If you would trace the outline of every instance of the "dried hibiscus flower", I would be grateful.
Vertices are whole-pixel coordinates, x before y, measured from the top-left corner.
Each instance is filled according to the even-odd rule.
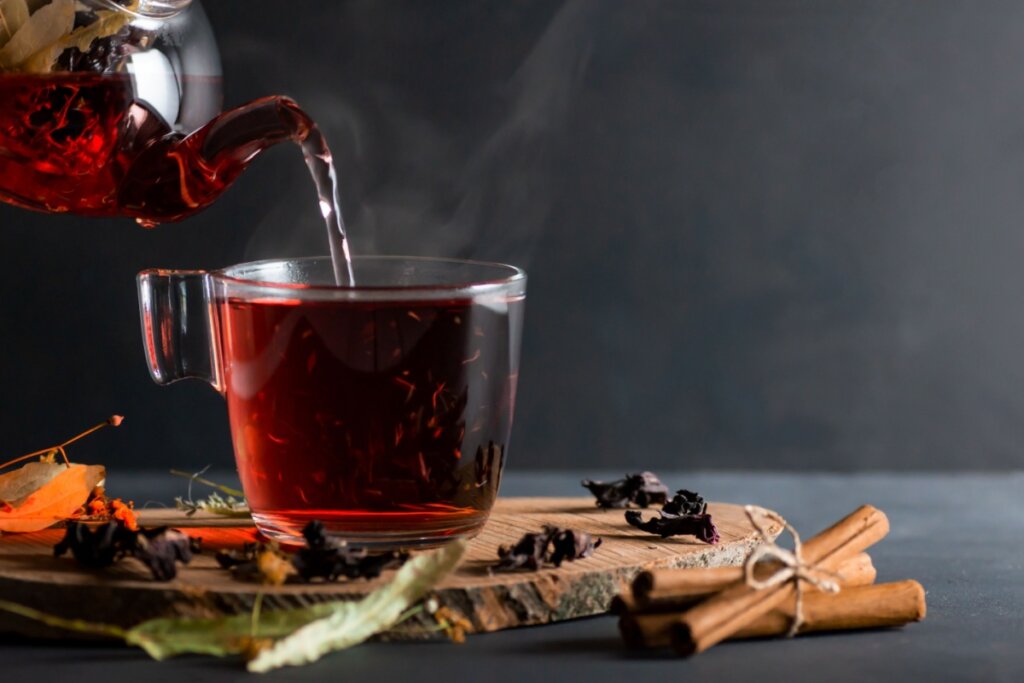
[[[307,581],[320,578],[330,581],[335,581],[342,576],[351,579],[362,578],[371,579],[379,576],[383,570],[401,566],[408,558],[408,554],[393,552],[372,555],[364,548],[355,548],[348,546],[329,536],[320,522],[312,520],[303,530],[306,546],[298,551],[292,558],[292,563],[300,576]]]
[[[684,515],[701,515],[706,513],[707,504],[703,497],[697,493],[684,489],[677,491],[674,497],[662,507],[662,514],[675,516]]]
[[[709,514],[700,515],[664,516],[652,517],[644,522],[639,511],[631,510],[626,512],[626,521],[631,525],[642,530],[665,538],[678,535],[692,535],[702,541],[715,545],[721,538]]]
[[[156,580],[165,582],[177,576],[177,564],[190,562],[196,547],[193,541],[181,531],[164,527],[153,529],[133,530],[120,521],[111,521],[95,527],[79,522],[68,522],[64,537],[54,548],[54,555],[59,557],[70,551],[73,557],[82,565],[94,569],[101,569],[112,565],[126,556],[131,556],[147,566]]]
[[[499,562],[491,569],[495,571],[536,570],[541,568],[546,561],[550,540],[547,534],[543,533],[526,533],[514,546],[499,546],[498,550]]]
[[[692,535],[702,541],[712,544],[719,542],[720,537],[711,517],[707,512],[707,504],[699,494],[684,489],[678,491],[671,501],[665,504],[656,517],[652,517],[645,521],[640,512],[633,510],[625,512],[625,519],[630,525],[663,538],[679,535]]]
[[[601,539],[595,539],[588,533],[551,526],[544,526],[540,533],[526,533],[514,546],[499,546],[498,551],[499,560],[490,570],[498,572],[529,570],[534,571],[546,566],[552,565],[558,568],[565,561],[572,561],[589,557],[601,543]]]
[[[610,482],[602,482],[590,480],[582,480],[581,485],[589,490],[595,496],[598,507],[605,508],[624,508],[632,504],[642,508],[655,504],[664,504],[668,499],[669,489],[658,478],[654,473],[647,471],[628,475],[622,479]]]
[[[193,543],[187,535],[176,529],[163,527],[155,529],[141,529],[136,534],[136,544],[131,554],[149,568],[154,578],[159,581],[167,581],[177,577],[177,563],[188,564],[193,556]]]
[[[59,557],[70,551],[79,564],[92,569],[101,569],[113,564],[129,553],[134,547],[136,534],[117,522],[109,522],[95,527],[77,522],[69,522],[66,527],[64,538],[54,548],[54,556]]]

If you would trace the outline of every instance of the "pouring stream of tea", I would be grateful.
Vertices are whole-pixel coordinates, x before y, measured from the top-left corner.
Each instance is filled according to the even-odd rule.
[[[190,186],[195,180],[198,187],[203,188],[216,180],[219,170],[230,183],[258,153],[277,143],[288,140],[299,144],[317,190],[320,210],[326,225],[335,281],[338,286],[350,286],[355,284],[350,250],[340,202],[339,184],[332,154],[323,135],[312,119],[290,97],[274,96],[260,99],[222,115],[206,127],[182,140],[173,142],[167,158],[175,159],[184,150],[186,160],[193,156],[198,157],[201,173],[189,173],[189,179],[181,182],[182,197],[197,196]]]
[[[306,163],[317,189],[321,213],[325,221],[335,281],[338,286],[355,286],[355,280],[349,243],[341,208],[338,179],[331,151],[318,127],[313,125],[309,130],[305,140],[300,143]]]

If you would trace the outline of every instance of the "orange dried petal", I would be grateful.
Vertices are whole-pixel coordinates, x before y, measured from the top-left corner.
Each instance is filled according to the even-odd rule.
[[[132,531],[139,531],[137,517],[130,504],[126,504],[120,499],[115,499],[109,502],[110,512],[112,519],[120,521],[126,527]]]

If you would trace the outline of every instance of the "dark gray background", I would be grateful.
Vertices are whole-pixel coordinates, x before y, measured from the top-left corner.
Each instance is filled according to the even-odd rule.
[[[356,252],[490,257],[525,264],[531,276],[512,467],[607,468],[1019,468],[1024,430],[1024,311],[1021,307],[1024,189],[1024,5],[1018,2],[715,0],[520,2],[497,0],[298,2],[215,0],[206,7],[221,42],[228,105],[265,94],[290,93],[320,121],[335,148]],[[230,465],[230,448],[222,400],[199,382],[158,389],[147,377],[138,333],[133,275],[143,267],[214,267],[254,258],[325,251],[314,194],[296,149],[270,151],[210,210],[187,222],[146,232],[129,222],[41,216],[0,205],[0,428],[2,451],[12,455],[49,444],[115,411],[129,416],[124,427],[81,446],[80,458],[142,467]]]

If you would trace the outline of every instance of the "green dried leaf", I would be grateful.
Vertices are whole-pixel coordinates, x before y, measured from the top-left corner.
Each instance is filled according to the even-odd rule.
[[[187,500],[181,497],[175,497],[175,507],[191,516],[200,511],[228,517],[247,518],[251,517],[251,512],[245,500],[239,500],[230,495],[226,498],[217,493],[212,493],[207,498],[196,501],[192,500]]]
[[[217,483],[201,477],[210,468],[208,466],[197,472],[190,473],[174,469],[170,470],[171,474],[189,479],[188,493],[186,498],[179,497],[175,498],[176,509],[184,511],[190,516],[200,511],[230,517],[249,518],[251,513],[244,498],[244,492],[240,490]],[[192,497],[192,483],[199,483],[217,489],[204,500],[195,501]],[[224,498],[220,493],[225,493],[228,497]]]
[[[127,643],[142,648],[154,659],[161,660],[185,653],[202,654],[220,657],[244,653],[254,640],[271,639],[277,641],[248,664],[249,671],[263,672],[284,666],[311,663],[325,654],[355,645],[394,626],[410,614],[410,607],[421,600],[457,565],[467,547],[465,541],[456,541],[437,551],[415,557],[398,570],[391,582],[358,601],[334,601],[303,608],[264,612],[256,618],[248,614],[212,619],[152,619],[127,630],[112,625],[60,618],[9,601],[0,601],[0,609],[59,628],[123,639]]]
[[[68,619],[49,614],[20,604],[5,600],[0,600],[0,610],[12,613],[53,627],[80,633],[113,638],[125,638],[128,632],[114,625],[90,622],[77,619]]]
[[[154,659],[162,660],[181,654],[203,654],[220,657],[238,654],[244,650],[247,640],[251,638],[284,638],[308,623],[330,616],[336,603],[322,603],[311,607],[263,612],[256,625],[248,614],[213,619],[185,619],[177,618],[149,620],[127,631],[124,638],[127,643],[141,647]]]
[[[330,615],[304,626],[257,655],[247,666],[250,672],[265,672],[285,666],[296,666],[314,662],[327,653],[351,647],[395,625],[412,605],[419,601],[459,563],[467,544],[463,541],[456,541],[433,553],[419,556],[404,564],[390,583],[375,591],[361,601],[335,603]]]

